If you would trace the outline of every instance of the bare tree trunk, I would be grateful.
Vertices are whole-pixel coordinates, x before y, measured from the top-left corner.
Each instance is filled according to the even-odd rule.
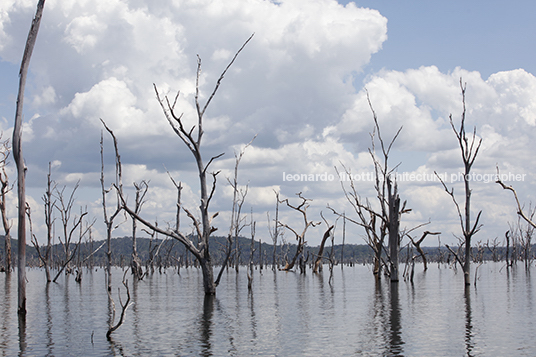
[[[53,189],[55,189],[55,184],[52,188],[51,171],[51,164],[49,161],[49,172],[47,176],[47,191],[43,197],[44,205],[45,220],[45,224],[47,228],[47,247],[45,253],[45,266],[46,278],[47,282],[51,282],[50,270],[51,260],[51,255],[53,232],[52,233],[53,225],[53,209],[54,205],[53,198]]]
[[[457,138],[461,152],[464,165],[464,180],[465,200],[464,213],[463,215],[454,194],[453,189],[449,190],[442,179],[436,174],[439,178],[445,190],[451,197],[456,207],[458,214],[465,242],[465,255],[463,264],[464,278],[464,283],[466,286],[470,285],[470,271],[471,249],[471,238],[480,230],[479,221],[482,211],[478,213],[473,225],[471,225],[470,206],[471,198],[470,179],[469,175],[483,140],[481,139],[476,142],[476,128],[475,128],[471,139],[468,138],[465,127],[466,111],[465,94],[466,88],[460,78],[460,84],[462,96],[462,102],[463,108],[459,130],[454,126],[452,115],[449,116],[451,126]]]
[[[272,269],[274,272],[277,268],[276,252],[277,248],[277,243],[279,235],[279,199],[279,192],[274,191],[276,196],[275,220],[275,226],[273,231],[270,229],[271,225],[269,215],[269,213],[267,213],[268,219],[268,227],[270,235],[272,239],[273,248],[272,257]]]
[[[0,144],[0,156],[1,154],[0,163],[1,168],[0,175],[0,212],[2,216],[2,221],[4,229],[5,243],[5,271],[10,274],[12,267],[11,239],[10,232],[12,225],[8,218],[7,214],[6,195],[12,188],[9,184],[9,180],[6,171],[7,160],[10,153],[9,138]]]
[[[345,245],[346,227],[346,219],[345,212],[343,212],[343,229],[342,238],[341,257],[341,269],[343,269],[344,265],[344,249]]]
[[[427,260],[424,252],[420,245],[423,241],[427,235],[438,235],[442,232],[433,232],[425,231],[421,237],[416,243],[413,238],[408,234],[408,236],[413,245],[422,258],[424,266],[424,269],[426,272],[427,268]],[[441,258],[440,255],[437,262],[440,262]],[[441,252],[439,248],[439,250],[439,255]],[[414,260],[415,256],[413,259]]]
[[[122,209],[121,201],[120,197],[122,193],[122,170],[121,161],[118,149],[117,139],[111,130],[106,126],[105,122],[101,120],[105,128],[112,137],[115,151],[115,164],[116,168],[115,183],[117,199],[115,211],[112,214],[108,215],[106,200],[107,194],[111,189],[107,190],[105,187],[104,177],[103,136],[101,132],[101,139],[100,143],[101,149],[101,181],[102,199],[104,222],[106,227],[107,251],[106,255],[107,255],[106,267],[107,273],[107,290],[110,291],[112,286],[111,279],[112,275],[111,271],[112,261],[111,238],[112,238],[113,223],[115,219],[120,213]]]
[[[323,254],[324,249],[326,241],[330,237],[332,229],[334,228],[334,225],[330,225],[324,234],[320,245],[317,257],[314,262],[313,273],[318,273],[320,265],[322,264]]]
[[[510,231],[508,231],[505,233],[506,243],[506,249],[505,260],[508,268],[510,266],[509,257],[510,256],[509,249],[509,245],[510,247],[509,240],[510,242],[509,235]]]
[[[18,207],[18,311],[19,315],[26,315],[26,277],[25,273],[26,261],[26,216],[25,181],[26,167],[24,163],[22,148],[22,122],[24,93],[27,75],[31,57],[36,40],[44,7],[45,0],[39,0],[37,7],[36,14],[33,20],[28,36],[24,52],[19,75],[19,89],[17,99],[15,122],[13,132],[13,155],[17,167]]]
[[[137,219],[132,219],[132,246],[131,267],[131,271],[135,279],[142,279],[143,273],[141,266],[141,260],[138,255],[136,243],[137,223]],[[134,183],[135,191],[136,189],[135,200],[135,212],[139,214],[144,203],[144,199],[148,189],[148,185],[147,181],[143,180],[138,184]]]
[[[399,260],[398,255],[400,247],[399,233],[400,211],[399,212],[400,204],[400,199],[398,195],[396,182],[394,183],[393,192],[391,189],[391,183],[390,178],[387,178],[389,213],[389,243],[390,265],[390,276],[391,282],[398,282],[399,280],[398,276]]]
[[[255,230],[256,222],[251,221],[251,237],[250,256],[248,270],[247,274],[248,280],[248,291],[250,291],[250,293],[252,289],[253,277],[254,256],[255,248]],[[253,218],[253,215],[251,215],[251,218]]]

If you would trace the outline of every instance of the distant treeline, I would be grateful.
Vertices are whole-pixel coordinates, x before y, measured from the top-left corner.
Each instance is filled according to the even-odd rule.
[[[156,267],[174,266],[178,265],[187,266],[195,264],[192,254],[188,252],[180,242],[172,239],[163,240],[159,239],[137,238],[136,242],[138,255],[145,266],[149,261]],[[348,244],[342,245],[337,243],[333,248],[329,245],[325,247],[323,256],[327,258],[332,257],[335,264],[360,264],[371,263],[373,258],[372,249],[366,245]],[[72,266],[104,266],[106,261],[106,252],[107,248],[103,241],[82,242],[76,251]],[[132,237],[127,237],[111,239],[112,263],[117,266],[126,266],[130,264],[132,251]],[[472,260],[477,261],[498,261],[505,260],[507,247],[482,244],[472,248]],[[253,261],[254,265],[272,265],[274,252],[273,245],[256,241],[254,245]],[[240,266],[250,262],[251,244],[251,239],[239,237],[238,242],[238,256],[235,249],[229,264],[235,265],[237,259]],[[454,258],[450,251],[444,246],[438,247],[422,247],[428,262],[451,262]],[[210,245],[212,259],[216,265],[221,265],[225,258],[225,250],[228,243],[225,237],[211,237]],[[296,244],[278,244],[275,251],[276,261],[277,266],[283,265],[288,257],[292,257],[296,250]],[[521,261],[534,258],[535,249],[533,244],[530,252],[526,252],[523,246],[509,246],[510,260]],[[410,261],[414,256],[416,261],[422,261],[415,248],[405,246],[400,250],[400,263]],[[28,266],[38,267],[40,263],[35,246],[27,245],[26,252]],[[61,264],[65,255],[63,246],[55,243],[52,247],[52,256],[54,264]],[[317,257],[319,247],[313,247],[305,246],[304,257],[310,262]],[[5,237],[0,235],[0,266],[5,266],[4,257]],[[12,238],[12,265],[16,266],[17,247],[16,240]],[[74,251],[76,245],[72,244],[70,250]]]

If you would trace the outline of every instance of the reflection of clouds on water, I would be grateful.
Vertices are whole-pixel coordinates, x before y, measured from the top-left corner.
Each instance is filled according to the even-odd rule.
[[[402,281],[393,285],[386,279],[376,282],[369,266],[335,267],[333,282],[329,284],[327,275],[263,270],[254,270],[254,283],[250,293],[247,287],[247,276],[242,268],[237,275],[233,268],[224,273],[215,298],[204,298],[201,272],[195,268],[181,269],[180,277],[174,269],[163,269],[161,273],[156,272],[133,284],[132,298],[135,302],[134,308],[128,310],[124,324],[114,332],[111,343],[105,337],[109,315],[104,270],[86,271],[81,284],[75,284],[72,276],[62,276],[57,284],[46,284],[43,270],[28,269],[28,314],[26,324],[19,330],[16,309],[16,275],[12,274],[0,287],[0,310],[4,317],[0,324],[0,347],[6,355],[17,355],[22,349],[36,355],[77,355],[92,356],[115,355],[297,355],[404,355],[415,356],[508,355],[509,351],[519,350],[528,355],[536,355],[531,338],[535,333],[532,276],[522,267],[504,268],[504,263],[490,263],[480,266],[477,287],[471,286],[466,294],[463,284],[463,275],[444,264],[432,264],[424,274],[422,264],[416,264],[414,283]],[[113,269],[114,284],[121,280],[122,270]]]

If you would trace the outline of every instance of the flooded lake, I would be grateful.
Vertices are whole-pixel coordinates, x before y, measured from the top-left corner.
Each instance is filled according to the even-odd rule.
[[[431,264],[427,272],[423,272],[422,265],[417,266],[413,284],[402,281],[393,285],[386,279],[376,283],[368,266],[335,267],[331,286],[327,266],[321,275],[278,272],[255,270],[252,293],[248,292],[246,271],[224,273],[215,298],[204,299],[201,272],[196,269],[181,269],[180,274],[170,269],[164,274],[156,273],[134,284],[127,273],[133,305],[128,310],[124,324],[112,334],[111,342],[105,336],[111,314],[104,279],[104,270],[85,271],[81,284],[76,283],[73,276],[63,277],[56,283],[45,284],[44,270],[28,269],[26,324],[19,322],[17,315],[17,288],[16,273],[0,275],[0,353],[5,356],[160,356],[164,355],[183,356],[316,356],[536,356],[536,316],[533,298],[536,293],[532,276],[522,265],[507,270],[504,263],[486,263],[478,269],[477,285],[464,290],[462,271],[457,272],[445,265]],[[113,297],[118,305],[117,289],[121,284],[122,270],[113,271]],[[125,299],[125,289],[121,286],[121,293]]]

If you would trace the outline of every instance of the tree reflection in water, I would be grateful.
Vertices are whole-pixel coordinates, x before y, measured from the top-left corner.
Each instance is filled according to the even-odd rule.
[[[201,356],[212,356],[212,343],[211,341],[213,324],[212,321],[214,310],[214,305],[216,299],[214,295],[205,295],[204,299],[202,316],[200,320],[200,326],[199,330],[200,334],[200,338]]]
[[[465,286],[464,296],[465,312],[465,343],[467,355],[469,357],[473,356],[474,345],[473,336],[474,338],[472,319],[471,300],[471,296],[470,285]]]
[[[390,282],[390,314],[389,321],[390,331],[389,356],[403,356],[403,347],[404,343],[402,339],[401,316],[400,304],[399,297],[399,282]]]

